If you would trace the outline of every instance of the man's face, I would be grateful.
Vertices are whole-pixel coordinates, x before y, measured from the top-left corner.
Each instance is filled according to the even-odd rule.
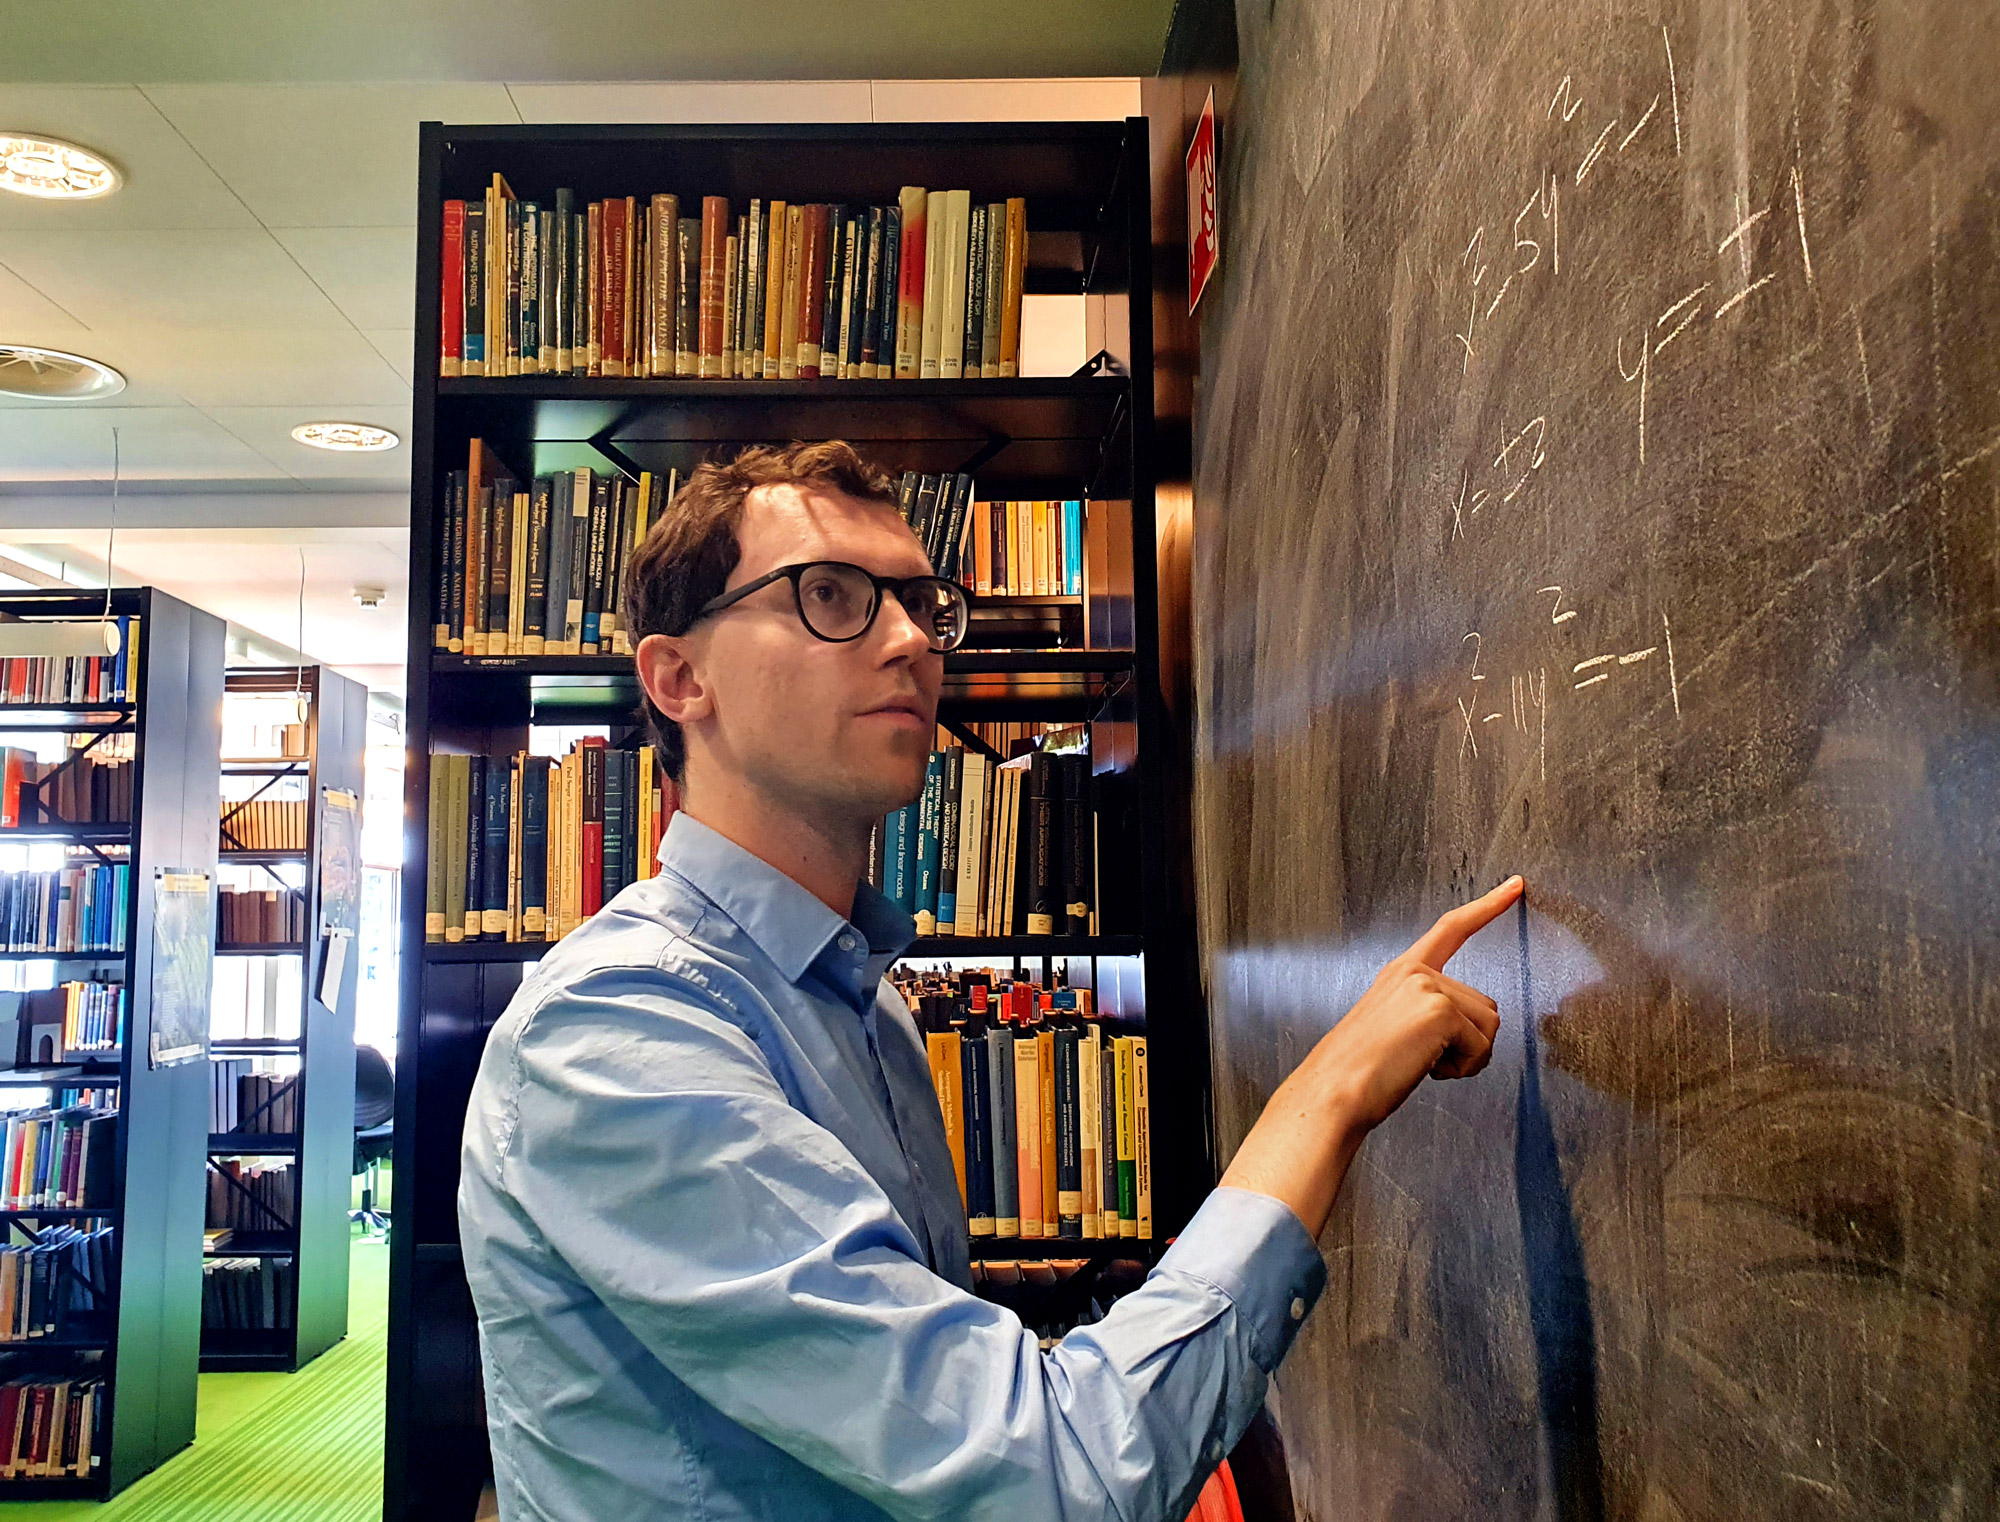
[[[869,630],[856,640],[835,644],[815,637],[799,618],[792,583],[781,579],[699,623],[680,643],[708,699],[708,712],[696,720],[711,765],[728,770],[779,806],[807,817],[871,820],[918,797],[933,737],[943,661],[897,601],[886,596]],[[846,561],[883,576],[904,577],[930,573],[926,555],[894,508],[807,484],[758,488],[747,498],[739,525],[740,560],[725,591],[756,580],[780,566],[816,560]]]

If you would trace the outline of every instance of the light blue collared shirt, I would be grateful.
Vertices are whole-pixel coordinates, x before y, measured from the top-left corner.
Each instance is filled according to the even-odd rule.
[[[682,813],[664,836],[661,875],[628,888],[540,962],[489,1035],[467,1113],[459,1207],[466,1270],[477,1309],[499,1507],[505,1522],[751,1522],[1052,1522],[1056,1519],[1182,1522],[1203,1479],[1248,1423],[1326,1276],[1316,1245],[1284,1204],[1243,1190],[1217,1189],[1139,1289],[1046,1353],[1013,1312],[970,1294],[965,1217],[920,1034],[882,974],[913,938],[910,919],[864,885],[847,922],[787,877]]]

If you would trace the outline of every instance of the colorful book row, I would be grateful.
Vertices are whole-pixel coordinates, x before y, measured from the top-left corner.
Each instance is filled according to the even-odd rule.
[[[109,1206],[113,1192],[117,1112],[79,1106],[57,1110],[46,1108],[9,1112],[4,1127],[4,1153],[0,1153],[0,1208],[15,1210]]]
[[[0,1246],[0,1344],[26,1342],[47,1338],[80,1340],[102,1330],[98,1313],[108,1308],[109,1294],[100,1295],[97,1288],[111,1283],[113,1228],[106,1226],[87,1231],[59,1223],[45,1228],[36,1242]]]
[[[978,596],[1080,596],[1083,591],[1083,504],[1081,500],[974,502],[968,532],[971,565],[968,586]]]
[[[139,619],[118,617],[110,621],[119,629],[119,649],[115,655],[90,656],[0,657],[0,703],[23,705],[76,705],[96,703],[119,704],[132,701],[133,642],[139,632]]]
[[[441,231],[440,374],[444,376],[584,375],[724,379],[914,379],[999,378],[1019,375],[1022,300],[1028,245],[1024,198],[973,203],[970,191],[903,187],[894,206],[749,200],[745,214],[735,215],[726,196],[702,196],[699,215],[682,216],[681,198],[667,193],[593,201],[580,209],[570,188],[557,188],[551,205],[520,201],[503,175],[495,174],[480,200],[446,200]]]
[[[21,1378],[0,1384],[0,1479],[87,1477],[95,1471],[101,1458],[101,1415],[104,1385],[100,1378],[70,1379]]]
[[[4,952],[12,954],[122,954],[126,938],[130,864],[116,863],[31,871],[0,871],[0,928],[4,928]]]

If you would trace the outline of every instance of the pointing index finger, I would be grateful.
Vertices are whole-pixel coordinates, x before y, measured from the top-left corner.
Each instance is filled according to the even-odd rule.
[[[1524,890],[1524,880],[1516,874],[1481,897],[1447,911],[1411,946],[1410,955],[1427,966],[1440,971],[1465,942],[1514,904]]]

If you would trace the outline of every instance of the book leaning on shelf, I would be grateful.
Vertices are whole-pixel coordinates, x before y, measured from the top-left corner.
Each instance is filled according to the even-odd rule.
[[[0,660],[0,703],[34,705],[121,704],[131,701],[130,674],[132,670],[133,642],[139,631],[139,620],[125,615],[113,619],[120,633],[118,654],[97,656],[9,657]]]
[[[45,953],[62,954],[121,954],[124,950],[131,866],[126,863],[69,866],[52,870],[0,871],[0,927],[4,927],[4,952],[11,954]]]
[[[209,1158],[206,1228],[251,1231],[284,1231],[292,1228],[296,1218],[295,1172],[289,1159],[259,1158]]]
[[[79,1339],[101,1334],[103,1305],[92,1286],[109,1283],[114,1229],[108,1226],[86,1231],[59,1224],[46,1227],[34,1243],[0,1246],[0,1344],[27,1342],[42,1338]]]
[[[1078,1240],[1149,1239],[1153,1236],[1150,1152],[1150,1090],[1145,1036],[1117,1034],[1092,1016],[1089,989],[1044,989],[1018,978],[1003,985],[993,972],[962,972],[950,976],[896,977],[924,1040],[972,1237]]]
[[[17,1210],[106,1206],[110,1203],[114,1182],[115,1110],[73,1105],[60,1109],[40,1108],[9,1113],[5,1127],[0,1179],[0,1209]]]
[[[130,736],[99,736],[85,751],[79,737],[71,736],[72,754],[57,762],[38,762],[33,751],[11,746],[0,747],[0,829],[51,823],[129,823],[132,816],[132,790],[136,769],[130,757]]]
[[[577,742],[561,760],[522,753],[507,757],[432,754],[424,938],[431,943],[474,941],[552,942],[572,932],[627,885],[656,873],[659,842],[678,803],[678,788],[662,769],[654,746],[614,747],[595,735]]]
[[[572,189],[557,188],[549,204],[521,200],[497,172],[479,199],[447,199],[441,215],[440,374],[445,377],[544,375],[726,379],[918,379],[1001,378],[1019,375],[1021,314],[1028,246],[1024,198],[973,202],[970,191],[903,186],[894,204],[793,203],[752,197],[740,214],[725,197],[627,196],[578,205]]]
[[[629,632],[620,626],[624,584],[633,552],[678,487],[678,473],[641,472],[636,479],[610,476],[585,468],[518,480],[480,440],[471,441],[467,468],[446,475],[432,589],[434,650],[483,657],[630,654]]]
[[[1038,747],[1005,763],[952,742],[931,753],[920,799],[886,817],[871,857],[869,881],[915,919],[919,936],[1088,935],[1097,933],[1098,825],[1089,755],[1083,752],[1055,753]]]

